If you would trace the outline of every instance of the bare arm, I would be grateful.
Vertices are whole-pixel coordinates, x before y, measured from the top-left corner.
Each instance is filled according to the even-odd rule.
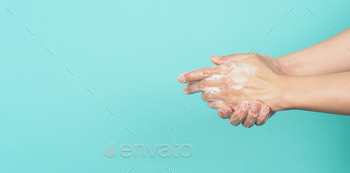
[[[262,55],[261,58],[269,67],[280,75],[285,76],[304,76],[328,74],[350,71],[350,27],[335,36],[317,44],[302,50],[276,58],[273,58],[266,55]],[[344,100],[350,102],[350,97],[339,97],[343,99],[336,97],[330,99],[318,98],[315,96],[308,96],[312,93],[316,94],[313,90],[309,92],[305,89],[309,88],[307,87],[295,85],[295,87],[299,87],[308,93],[299,98],[305,98],[299,103],[302,105],[292,104],[288,104],[284,105],[286,109],[301,109],[343,114],[350,114],[344,105],[347,102],[340,102]],[[213,102],[208,102],[208,106],[218,110],[219,117],[225,118],[230,117],[230,119],[245,119],[250,120],[256,113],[250,110],[242,110],[242,103],[238,105],[236,110],[233,113],[233,108],[229,107],[226,103],[222,102],[220,104]],[[239,56],[231,55],[226,56],[212,56],[211,59],[214,64],[221,65],[227,62],[236,60]],[[267,119],[273,115],[275,111],[272,111],[264,115],[260,114],[257,118],[256,124],[261,125],[265,123]],[[315,77],[310,78],[301,83],[308,85],[314,84],[316,88],[321,86],[311,82],[315,80],[327,80],[332,77]],[[293,103],[293,98],[298,100],[298,97],[294,98],[293,96],[298,96],[299,93],[296,93],[286,100],[286,103]],[[260,112],[269,111],[268,107],[258,102],[261,106]],[[253,121],[244,121],[242,124],[246,127],[251,127]],[[325,102],[325,100],[332,100],[332,103],[323,105],[318,103],[321,101]],[[324,84],[319,84],[322,86],[332,85],[332,82]],[[230,121],[234,125],[239,125],[240,122]],[[337,91],[327,90],[329,94]],[[337,81],[334,83],[342,83],[347,81]],[[345,90],[348,88],[345,84],[342,89]],[[250,108],[255,102],[249,102]],[[307,104],[301,104],[308,99]],[[338,102],[340,106],[332,105]],[[296,81],[301,80],[298,78],[292,79]],[[342,106],[343,109],[336,109]],[[293,85],[296,83],[290,83]],[[317,99],[315,101],[311,99]]]
[[[286,85],[283,91],[283,99],[280,103],[284,104],[283,109],[297,109],[329,113],[338,114],[350,115],[350,72],[344,72],[338,73],[314,76],[296,77],[286,77]]]
[[[335,73],[347,71],[350,71],[350,27],[340,33],[326,40],[302,50],[295,52],[279,57],[275,58],[277,63],[281,65],[286,73],[293,76],[300,76],[315,75]]]

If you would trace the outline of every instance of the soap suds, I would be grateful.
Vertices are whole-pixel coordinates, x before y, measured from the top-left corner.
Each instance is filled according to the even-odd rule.
[[[242,66],[238,68],[241,68],[242,71],[246,72],[246,73],[251,75],[255,75],[255,73],[257,69],[257,67],[248,65],[249,64],[242,64]]]
[[[244,76],[241,75],[239,76],[232,77],[232,81],[237,84],[242,84],[247,82],[248,80],[248,78]]]
[[[233,85],[232,88],[236,90],[240,90],[245,86],[243,85]]]
[[[210,77],[203,79],[207,81],[213,80],[217,80],[223,77],[225,75],[221,75],[215,74]]]
[[[235,63],[231,62],[230,61],[231,66],[230,68],[231,70],[228,75],[228,76],[232,76],[231,78],[234,83],[235,84],[231,87],[235,90],[240,90],[245,87],[247,82],[248,82],[248,77],[245,76],[244,73],[250,75],[256,75],[255,72],[256,74],[257,67],[253,66],[243,63],[238,66]],[[229,65],[228,66],[226,63],[225,68],[228,68]],[[233,75],[230,75],[231,74]]]

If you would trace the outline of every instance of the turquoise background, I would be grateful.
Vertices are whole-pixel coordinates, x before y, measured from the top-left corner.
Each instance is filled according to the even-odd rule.
[[[318,1],[314,0],[282,1],[277,0],[261,1],[256,0],[244,1],[119,1],[27,1],[1,0],[0,8],[0,172],[127,172],[134,166],[130,172],[170,172],[166,166],[174,173],[185,172],[349,172],[350,118],[343,116],[302,111],[285,111],[277,113],[264,126],[247,129],[241,126],[235,127],[218,117],[215,110],[208,108],[198,94],[187,96],[182,92],[183,85],[177,82],[177,76],[184,72],[212,65],[209,59],[210,55],[224,55],[234,53],[245,53],[254,46],[252,51],[273,56],[279,56],[305,48],[333,36],[326,26],[336,34],[350,26],[350,1]],[[187,143],[193,146],[193,155],[189,158],[162,158],[157,154],[153,159],[147,153],[146,158],[139,157],[123,158],[118,154],[112,158],[103,156],[103,148],[113,141],[119,146],[125,143],[134,144],[143,143],[152,146],[164,143],[171,144],[173,139],[178,144]],[[192,106],[196,106],[189,114],[185,115]],[[114,115],[107,110],[106,105],[113,111]],[[73,76],[65,67],[72,69]],[[86,86],[90,88],[94,95],[87,90]],[[269,35],[265,34],[274,26]],[[52,51],[53,55],[47,50],[46,46]],[[313,11],[314,16],[306,7]],[[29,32],[27,26],[35,35]],[[135,134],[129,132],[126,126]],[[286,14],[294,6],[293,10]]]

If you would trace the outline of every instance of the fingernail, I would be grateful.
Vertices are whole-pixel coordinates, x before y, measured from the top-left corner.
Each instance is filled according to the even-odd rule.
[[[218,112],[219,117],[224,118],[225,117],[222,109],[221,108]]]
[[[243,111],[247,111],[249,107],[249,102],[245,101],[242,103],[242,109]]]
[[[239,125],[239,121],[231,120],[229,120],[230,124],[235,125],[233,126],[238,126]]]
[[[207,102],[207,106],[210,108],[212,108],[210,102]],[[184,91],[185,93],[185,89],[183,89]]]
[[[224,107],[220,109],[222,110],[224,114],[229,114],[231,110],[231,109],[227,107]]]
[[[221,58],[223,56],[215,56],[217,55],[211,57],[212,60],[217,60]]]
[[[264,106],[261,112],[261,113],[265,115],[269,112],[269,108],[265,106]]]
[[[249,128],[253,126],[251,125],[247,125],[249,126],[244,126],[245,128]]]
[[[185,83],[186,81],[185,73],[182,74],[178,77],[178,81],[182,83]]]
[[[232,109],[228,107],[224,107],[222,108],[221,109],[222,113],[223,113],[224,118],[228,118],[231,114]]]
[[[258,103],[254,101],[254,102],[251,103],[251,108],[253,111],[257,111],[258,109],[259,103]]]
[[[186,94],[188,94],[188,89],[187,85],[183,88],[183,92]]]

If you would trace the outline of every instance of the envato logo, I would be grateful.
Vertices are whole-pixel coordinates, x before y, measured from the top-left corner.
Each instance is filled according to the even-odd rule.
[[[169,158],[172,156],[175,158],[181,156],[185,158],[192,156],[193,152],[193,147],[189,144],[182,144],[180,147],[173,139],[171,147],[169,144],[156,144],[153,150],[150,148],[149,144],[143,145],[145,144],[134,144],[134,146],[131,145],[127,143],[120,146],[119,151],[120,155],[125,158],[128,158],[132,156],[132,154],[135,159],[137,155],[138,148],[142,148],[142,157],[145,158],[146,156],[146,148],[151,158],[153,158],[156,154],[158,150],[158,147],[162,149],[159,150],[159,156],[163,158]],[[111,142],[107,147],[108,148],[103,147],[103,152],[106,157],[111,158],[115,156],[117,152],[117,146],[115,142]],[[184,153],[183,151],[185,148],[189,148],[189,152]],[[176,155],[176,147],[179,147],[179,155],[177,153]]]

